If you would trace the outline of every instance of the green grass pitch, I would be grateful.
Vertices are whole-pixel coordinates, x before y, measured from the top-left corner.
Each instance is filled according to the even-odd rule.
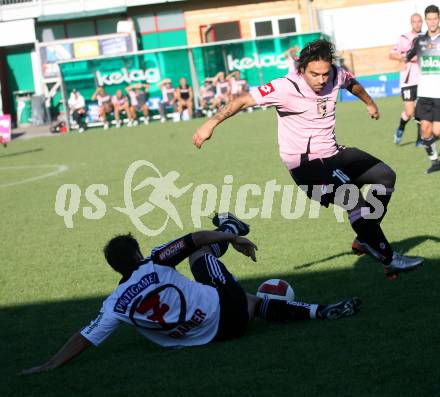
[[[362,298],[364,305],[358,316],[334,322],[308,322],[277,325],[256,321],[244,339],[189,349],[165,350],[151,344],[130,327],[122,327],[99,348],[91,349],[64,367],[53,372],[27,377],[16,375],[22,369],[39,364],[50,357],[72,334],[95,317],[103,299],[117,284],[119,278],[105,263],[101,250],[106,241],[116,234],[131,231],[141,241],[145,254],[156,245],[193,230],[191,218],[191,192],[174,201],[184,225],[183,231],[172,221],[160,236],[146,237],[138,232],[128,217],[112,208],[124,206],[123,183],[125,172],[133,161],[143,159],[152,162],[163,174],[176,169],[180,174],[177,186],[213,184],[220,190],[225,175],[234,175],[232,198],[241,184],[252,183],[262,186],[274,178],[279,185],[291,185],[291,179],[278,157],[275,112],[270,110],[238,115],[222,124],[211,141],[200,152],[191,145],[191,136],[203,120],[114,129],[13,142],[7,149],[0,148],[0,322],[1,358],[0,395],[9,397],[52,396],[339,396],[440,396],[439,345],[440,258],[439,211],[440,175],[424,175],[429,163],[423,149],[415,149],[415,124],[411,121],[399,148],[393,144],[392,137],[401,109],[400,99],[378,100],[382,118],[378,121],[369,120],[364,105],[358,102],[338,104],[337,138],[340,144],[359,147],[381,158],[397,172],[397,185],[383,228],[396,250],[427,258],[424,267],[393,282],[385,280],[380,266],[368,257],[355,258],[349,251],[353,233],[347,221],[337,223],[332,209],[321,209],[319,219],[285,220],[280,214],[280,195],[275,194],[272,217],[251,219],[251,237],[259,247],[257,264],[230,250],[224,260],[247,290],[253,293],[261,281],[271,277],[282,277],[293,285],[298,299],[311,302],[332,302],[340,298],[356,295]],[[78,184],[82,193],[78,212],[73,217],[73,229],[67,229],[62,218],[55,213],[55,196],[61,184]],[[103,219],[91,220],[83,218],[83,206],[90,206],[83,194],[90,184],[108,185],[108,195],[102,197],[107,211]],[[54,165],[67,166],[66,172],[20,184],[15,183],[54,171]],[[157,226],[163,222],[163,212],[157,209],[148,214],[148,222]],[[248,200],[248,206],[261,206],[261,196]],[[178,269],[189,275],[187,263],[182,263]],[[203,218],[202,227],[211,228],[209,218]],[[146,197],[137,192],[136,200],[145,202]]]

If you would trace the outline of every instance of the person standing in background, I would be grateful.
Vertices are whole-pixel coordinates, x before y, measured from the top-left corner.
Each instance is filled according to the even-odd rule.
[[[427,174],[440,171],[440,163],[438,159],[438,154],[435,142],[440,136],[440,45],[439,8],[435,5],[430,5],[424,10],[425,20],[428,30],[425,34],[416,37],[411,48],[406,55],[406,62],[410,63],[413,58],[416,54],[420,68],[420,73],[417,96],[417,102],[415,112],[415,117],[421,122],[421,134],[426,151],[431,162],[431,167],[426,170]]]
[[[400,36],[397,43],[390,52],[389,58],[404,63],[400,73],[400,79],[401,95],[404,105],[404,109],[401,115],[399,125],[395,132],[394,141],[396,144],[400,144],[406,125],[414,115],[417,95],[417,86],[419,78],[419,67],[417,61],[417,57],[413,57],[409,62],[405,63],[406,55],[412,45],[415,38],[421,31],[423,22],[422,17],[416,13],[411,16],[411,31]],[[416,146],[423,146],[420,136],[420,124],[417,119],[417,137]]]

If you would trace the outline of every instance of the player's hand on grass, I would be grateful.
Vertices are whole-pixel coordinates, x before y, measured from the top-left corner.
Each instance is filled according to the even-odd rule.
[[[205,141],[210,139],[214,131],[214,129],[210,126],[205,123],[205,124],[198,128],[192,139],[193,143],[196,147],[200,149]]]
[[[371,118],[377,120],[380,118],[379,110],[376,104],[375,103],[371,103],[373,104],[367,105],[367,110],[370,117]]]
[[[256,250],[258,250],[257,246],[251,241],[243,237],[239,236],[237,236],[231,244],[232,244],[233,248],[244,255],[251,258],[255,263],[256,261]]]

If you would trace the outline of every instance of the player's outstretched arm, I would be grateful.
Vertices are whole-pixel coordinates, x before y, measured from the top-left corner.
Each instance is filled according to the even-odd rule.
[[[93,344],[85,338],[78,332],[71,337],[60,349],[56,354],[45,363],[39,366],[38,366],[23,370],[21,373],[22,375],[26,375],[43,372],[47,371],[52,370],[61,366],[72,359],[77,356]]]
[[[379,110],[376,104],[360,83],[355,80],[354,81],[353,83],[348,89],[352,94],[356,96],[366,104],[368,113],[371,118],[377,120],[380,118]]]
[[[201,231],[192,233],[192,238],[195,245],[200,248],[200,247],[207,246],[211,244],[226,242],[230,243],[236,250],[244,255],[250,257],[256,263],[256,255],[255,251],[258,250],[257,246],[251,241],[243,237],[228,233],[217,231]]]
[[[213,133],[215,128],[221,123],[228,118],[236,114],[240,111],[249,107],[257,105],[254,99],[249,93],[246,93],[233,100],[228,104],[223,107],[223,108],[200,127],[198,128],[196,132],[193,136],[193,143],[196,147],[200,149],[205,141],[210,139]]]

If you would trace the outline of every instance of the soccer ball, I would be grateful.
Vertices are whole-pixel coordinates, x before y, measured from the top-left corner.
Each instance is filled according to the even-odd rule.
[[[295,297],[294,291],[291,285],[287,282],[283,280],[279,279],[271,279],[262,283],[258,288],[256,295],[261,298],[274,299],[289,301],[293,301]]]

